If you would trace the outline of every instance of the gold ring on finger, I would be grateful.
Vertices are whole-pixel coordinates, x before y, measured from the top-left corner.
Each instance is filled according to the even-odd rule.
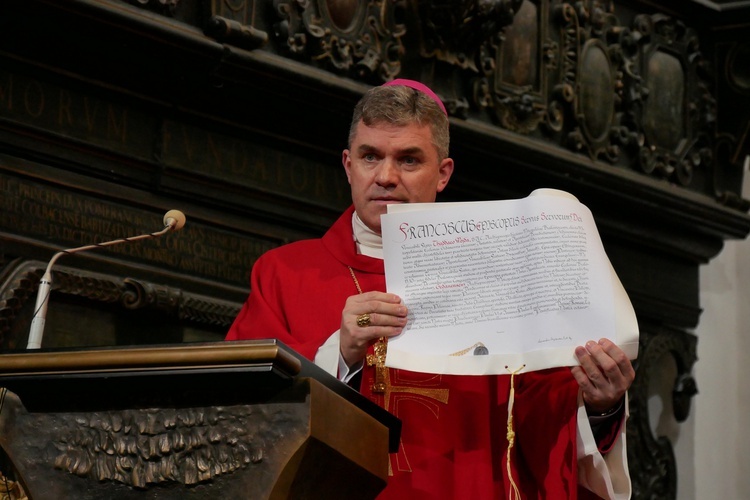
[[[369,313],[365,313],[358,316],[357,317],[356,321],[358,326],[361,327],[365,327],[369,326],[371,321],[371,317]]]

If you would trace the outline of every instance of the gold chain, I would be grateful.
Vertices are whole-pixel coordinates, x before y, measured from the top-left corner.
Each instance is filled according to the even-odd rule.
[[[368,366],[375,366],[375,382],[371,389],[373,393],[385,393],[387,388],[387,369],[385,366],[385,362],[387,351],[387,337],[381,337],[374,343],[374,354],[367,354],[366,361]],[[348,266],[349,271],[359,295],[363,293],[358,280],[351,266]]]
[[[359,283],[351,266],[348,266],[348,269],[354,282],[356,288],[359,294],[363,293]]]

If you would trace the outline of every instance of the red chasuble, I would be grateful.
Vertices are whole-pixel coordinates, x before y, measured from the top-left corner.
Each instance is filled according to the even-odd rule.
[[[361,392],[402,420],[401,447],[390,458],[392,476],[379,498],[416,500],[457,499],[481,500],[510,498],[512,484],[507,471],[507,418],[510,376],[467,376],[437,375],[389,369],[386,393],[373,393],[374,367],[364,366]],[[385,290],[383,261],[357,254],[352,234],[353,207],[350,207],[321,239],[296,242],[267,252],[257,262],[252,271],[250,296],[228,333],[227,339],[276,338],[312,360],[320,346],[340,327],[341,315],[347,297],[358,292],[347,266],[352,267],[363,291]],[[577,499],[576,423],[578,386],[567,367],[517,375],[515,379],[514,427],[515,439],[510,461],[513,481],[524,499]]]

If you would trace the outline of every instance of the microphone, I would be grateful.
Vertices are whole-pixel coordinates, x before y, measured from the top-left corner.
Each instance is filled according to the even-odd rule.
[[[169,210],[163,217],[164,228],[156,232],[99,243],[61,251],[55,254],[49,262],[45,272],[39,284],[36,303],[27,345],[27,349],[39,349],[41,345],[52,281],[51,274],[51,269],[54,264],[62,255],[75,253],[123,243],[136,241],[149,238],[155,238],[163,235],[168,232],[180,230],[186,224],[186,218],[183,212],[176,210]]]

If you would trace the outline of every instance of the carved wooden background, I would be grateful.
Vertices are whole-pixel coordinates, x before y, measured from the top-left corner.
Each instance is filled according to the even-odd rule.
[[[593,211],[611,259],[637,310],[642,334],[628,439],[634,498],[675,498],[677,472],[671,445],[650,430],[647,402],[648,384],[664,354],[673,356],[679,371],[674,383],[675,419],[685,420],[698,384],[691,376],[698,340],[690,332],[699,321],[698,267],[717,255],[725,239],[745,237],[750,229],[749,202],[741,197],[742,165],[750,150],[750,8],[733,8],[736,2],[553,0],[5,0],[0,6],[0,344],[5,351],[24,348],[38,279],[54,251],[157,230],[166,209],[179,208],[189,216],[185,230],[161,239],[63,258],[55,269],[45,346],[139,344],[221,339],[247,293],[248,274],[254,260],[266,250],[289,241],[320,235],[350,200],[340,161],[353,105],[366,88],[400,76],[425,81],[443,98],[451,115],[452,153],[458,167],[443,200],[522,198],[537,186],[570,190]]]

